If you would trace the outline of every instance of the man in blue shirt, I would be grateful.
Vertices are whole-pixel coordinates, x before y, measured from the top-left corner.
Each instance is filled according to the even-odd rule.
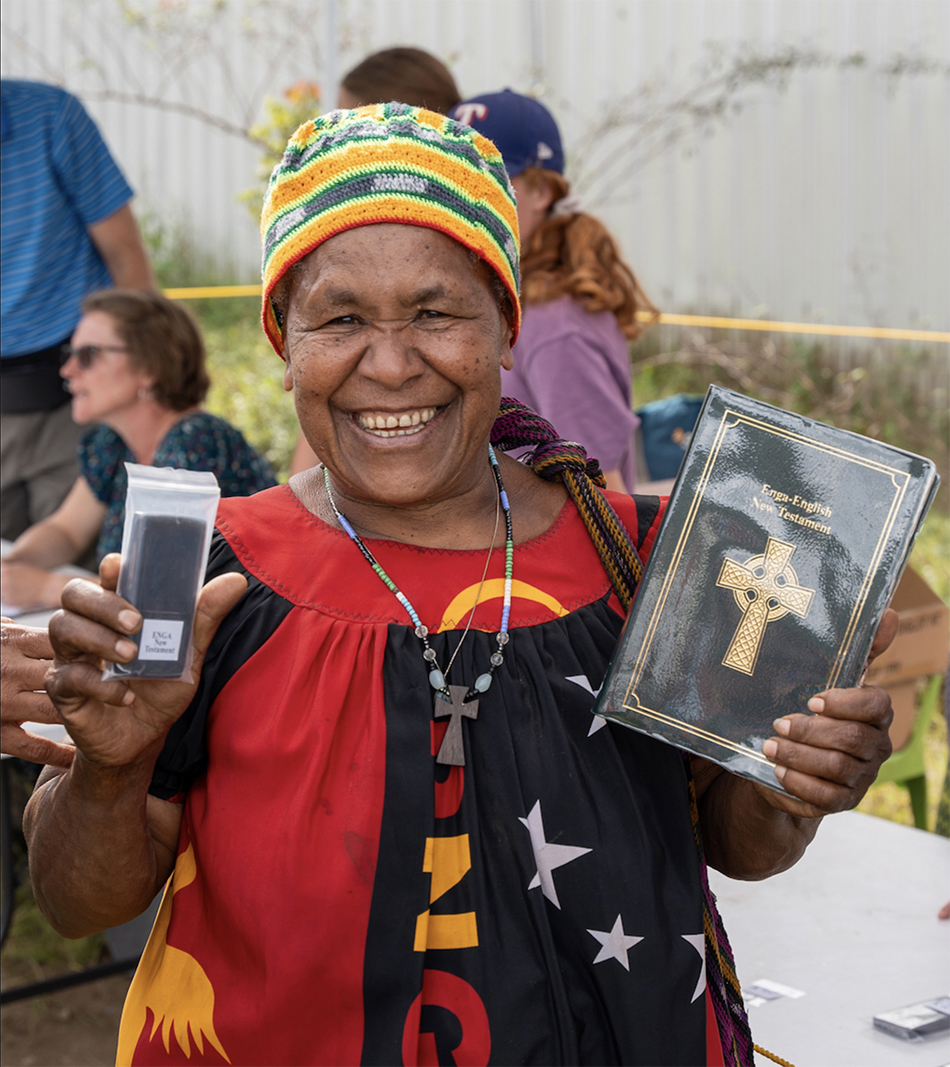
[[[91,292],[113,284],[122,288],[154,288],[154,280],[130,204],[133,193],[111,156],[97,128],[76,97],[56,87],[33,82],[3,79],[0,83],[0,325],[0,494],[0,534],[10,540],[57,508],[77,477],[75,446],[80,431],[71,420],[67,393],[59,376],[60,346],[67,343],[80,317],[82,300]]]

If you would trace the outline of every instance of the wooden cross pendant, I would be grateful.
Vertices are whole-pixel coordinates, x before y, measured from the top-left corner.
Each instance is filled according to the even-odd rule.
[[[440,692],[435,692],[433,716],[436,720],[450,715],[450,720],[436,759],[438,764],[457,766],[465,766],[465,760],[462,722],[463,718],[477,719],[479,700],[473,700],[467,703],[462,703],[469,688],[462,686],[448,686],[451,701],[447,701]]]

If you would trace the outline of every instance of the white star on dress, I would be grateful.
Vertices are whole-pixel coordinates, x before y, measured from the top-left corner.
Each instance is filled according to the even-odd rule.
[[[532,847],[538,870],[528,887],[528,891],[540,886],[545,897],[560,910],[560,906],[552,874],[554,870],[593,850],[587,848],[562,845],[547,842],[545,838],[540,801],[538,800],[528,815],[527,819],[519,817],[519,821],[528,828]]]
[[[682,939],[686,940],[698,953],[702,961],[701,971],[691,1000],[691,1004],[703,993],[706,987],[706,972],[705,939],[703,933],[692,935],[681,935]]]
[[[576,676],[567,676],[566,680],[571,682],[579,686],[592,694],[596,698],[601,691],[602,685],[595,690],[592,687],[586,675],[580,675]],[[594,714],[591,725],[587,736],[589,737],[607,725],[607,721],[604,717]]]
[[[586,931],[592,936],[599,941],[602,947],[592,963],[596,964],[611,959],[615,959],[629,972],[628,950],[641,941],[644,937],[625,935],[623,928],[621,915],[619,913],[610,932],[591,930]]]

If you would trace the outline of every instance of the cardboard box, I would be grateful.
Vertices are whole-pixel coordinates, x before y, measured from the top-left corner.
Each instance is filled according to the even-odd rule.
[[[906,567],[891,605],[898,612],[900,621],[897,635],[889,649],[871,664],[866,677],[867,683],[881,686],[889,691],[895,683],[911,681],[921,676],[946,673],[950,651],[950,610],[913,569]]]
[[[900,752],[910,740],[914,727],[918,709],[917,698],[918,686],[916,681],[903,681],[905,682],[890,683],[885,687],[891,698],[894,719],[889,730],[889,735],[894,753]]]

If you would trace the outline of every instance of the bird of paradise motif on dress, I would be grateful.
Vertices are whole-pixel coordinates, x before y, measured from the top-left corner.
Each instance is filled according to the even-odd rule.
[[[166,938],[171,918],[173,896],[196,880],[197,870],[193,848],[191,844],[178,857],[172,879],[166,890],[150,937],[127,996],[120,1027],[117,1060],[118,1067],[131,1064],[135,1049],[147,1021],[147,1010],[152,1010],[153,1022],[149,1040],[153,1040],[160,1026],[166,1052],[170,1051],[171,1032],[187,1058],[191,1059],[192,1040],[199,1056],[203,1055],[205,1039],[230,1064],[230,1060],[215,1031],[213,1020],[215,993],[211,982],[199,962],[188,953],[167,944]]]

